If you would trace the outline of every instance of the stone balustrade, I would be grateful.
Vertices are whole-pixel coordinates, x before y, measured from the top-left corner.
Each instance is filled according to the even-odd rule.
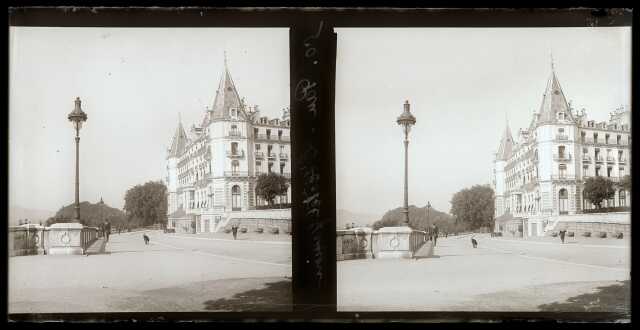
[[[50,254],[82,254],[97,240],[99,231],[98,228],[90,227],[84,227],[80,224],[74,223],[60,223],[47,227],[36,225],[25,225],[9,228],[9,256],[35,255]]]
[[[397,257],[405,258],[411,256],[424,245],[427,240],[427,232],[414,230],[407,227],[385,227],[375,231],[370,228],[356,228],[336,231],[336,259],[339,261],[343,260],[358,259]]]

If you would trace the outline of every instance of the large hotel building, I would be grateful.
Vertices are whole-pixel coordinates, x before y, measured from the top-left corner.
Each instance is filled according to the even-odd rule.
[[[264,210],[260,207],[268,204],[255,193],[257,177],[262,173],[276,172],[290,179],[290,126],[288,109],[283,109],[282,117],[272,119],[261,116],[257,105],[249,107],[240,96],[232,78],[225,59],[225,66],[211,107],[207,107],[202,120],[198,125],[192,125],[188,134],[180,121],[167,152],[165,181],[168,188],[168,228],[173,228],[181,232],[215,232],[227,225],[230,220],[270,223],[278,220],[290,222],[290,209]],[[276,204],[282,205],[290,202],[290,183],[287,194],[276,198]]]
[[[495,156],[492,183],[495,193],[496,231],[520,232],[528,236],[539,236],[550,230],[558,220],[569,222],[575,221],[590,222],[582,214],[584,210],[594,208],[593,204],[585,198],[583,186],[585,179],[595,176],[602,176],[616,182],[629,173],[631,156],[630,111],[620,108],[611,113],[608,122],[597,122],[588,119],[584,110],[576,112],[567,101],[553,66],[539,110],[534,115],[528,128],[519,130],[515,140],[507,123]],[[630,206],[629,192],[616,187],[615,196],[603,203],[603,207]]]

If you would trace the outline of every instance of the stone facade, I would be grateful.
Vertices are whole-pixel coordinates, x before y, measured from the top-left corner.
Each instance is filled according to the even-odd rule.
[[[631,148],[630,111],[620,108],[611,113],[610,121],[597,123],[588,119],[584,109],[578,112],[574,110],[566,99],[553,67],[539,111],[535,113],[528,128],[519,130],[515,140],[507,123],[498,150],[495,155],[492,183],[495,193],[495,218],[510,214],[515,218],[512,223],[522,222],[528,235],[542,235],[551,228],[546,225],[555,223],[549,218],[555,216],[581,214],[583,210],[594,208],[593,204],[584,198],[583,185],[586,178],[594,176],[602,176],[618,183],[621,178],[630,173]],[[630,206],[630,192],[616,187],[615,198],[604,202],[603,207]]]
[[[166,173],[165,181],[168,188],[168,227],[182,231],[186,221],[191,221],[197,232],[214,232],[225,226],[231,218],[238,218],[236,213],[250,210],[268,204],[255,193],[257,177],[262,173],[275,172],[290,179],[290,125],[288,109],[284,109],[282,117],[272,119],[261,116],[257,105],[250,106],[240,97],[225,60],[225,68],[211,107],[207,107],[201,123],[192,125],[188,135],[180,122],[167,152]],[[291,187],[286,195],[276,197],[276,203],[285,204],[290,202]]]

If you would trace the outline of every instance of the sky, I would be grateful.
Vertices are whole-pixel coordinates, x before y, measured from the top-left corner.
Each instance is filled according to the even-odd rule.
[[[288,29],[284,28],[80,28],[10,27],[9,178],[9,206],[55,211],[74,202],[75,149],[74,132],[66,116],[74,109],[74,99],[79,96],[88,119],[80,133],[80,201],[98,202],[101,198],[112,207],[123,208],[125,191],[137,184],[165,177],[166,150],[177,127],[179,112],[186,129],[202,120],[205,106],[211,106],[224,66],[224,54],[226,50],[231,75],[241,96],[251,105],[258,104],[262,115],[280,118],[282,108],[289,107],[289,58]]]
[[[586,108],[587,116],[598,121],[608,120],[610,112],[623,105],[628,109],[631,103],[631,30],[627,27],[591,28],[337,28],[336,117],[336,182],[337,208],[381,216],[388,210],[403,205],[404,159],[403,134],[395,119],[403,112],[403,102],[408,99],[417,122],[410,133],[409,156],[409,204],[424,207],[429,200],[434,209],[449,212],[453,193],[476,184],[489,184],[494,156],[507,120],[515,137],[519,129],[527,127],[542,101],[542,95],[551,73],[551,57],[564,94],[576,110]]]

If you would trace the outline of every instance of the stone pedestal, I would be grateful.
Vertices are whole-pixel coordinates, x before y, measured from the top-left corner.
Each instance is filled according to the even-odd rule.
[[[48,227],[47,243],[46,246],[48,255],[79,255],[83,254],[82,235],[83,225],[79,223],[57,223]]]
[[[412,258],[415,251],[412,251],[411,236],[413,230],[407,226],[401,227],[384,227],[379,229],[376,233],[376,251],[375,258]]]

